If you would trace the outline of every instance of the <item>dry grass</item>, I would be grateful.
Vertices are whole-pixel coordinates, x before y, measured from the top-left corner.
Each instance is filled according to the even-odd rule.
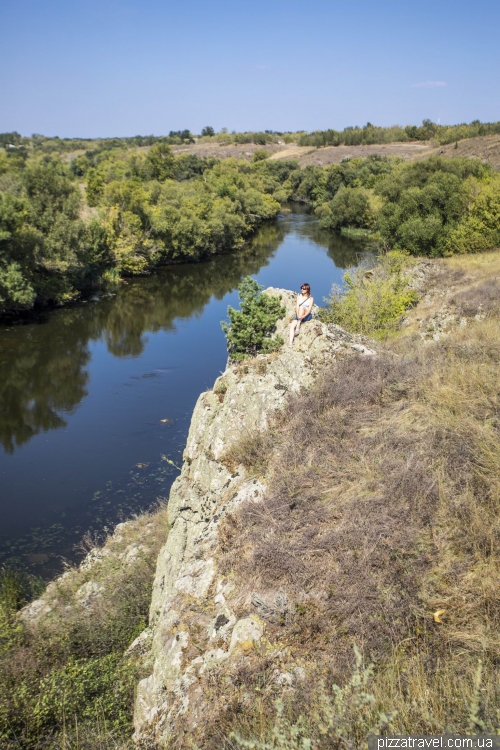
[[[477,158],[489,162],[496,170],[500,169],[500,135],[489,135],[458,141],[457,149],[454,143],[443,146],[436,146],[431,142],[399,142],[383,144],[348,146],[347,145],[316,148],[308,146],[302,147],[295,143],[278,145],[274,142],[265,146],[254,144],[231,144],[202,142],[172,146],[174,154],[193,154],[202,157],[251,159],[256,150],[269,150],[271,160],[297,159],[301,168],[310,165],[323,166],[339,163],[346,158],[363,158],[377,153],[383,156],[395,155],[410,161],[424,159],[432,155],[443,155],[448,158],[463,157]],[[63,157],[69,162],[82,152],[78,151]],[[137,147],[136,151],[147,151],[150,147]]]
[[[455,255],[439,262],[446,268],[455,271],[460,271],[469,275],[473,279],[477,281],[483,278],[489,278],[493,276],[497,276],[500,272],[500,250],[495,250],[490,252],[479,253],[471,255]]]
[[[487,279],[500,257],[498,253],[482,257],[450,260],[449,269],[455,280],[454,304],[470,321],[439,343],[423,344],[411,336],[401,337],[376,358],[350,357],[323,374],[310,393],[291,399],[286,415],[272,427],[273,452],[268,450],[269,435],[246,439],[234,449],[267,476],[268,490],[263,504],[249,504],[224,522],[221,537],[222,564],[245,592],[249,582],[262,599],[272,603],[277,591],[287,596],[293,617],[268,620],[266,633],[275,650],[284,655],[278,668],[288,672],[297,661],[307,665],[308,683],[290,690],[290,717],[302,712],[316,747],[332,747],[315,732],[310,696],[315,682],[346,684],[351,671],[353,641],[376,666],[371,691],[375,699],[369,716],[352,714],[350,721],[351,742],[360,742],[367,720],[375,722],[380,711],[397,710],[390,731],[405,733],[466,732],[488,727],[494,732],[500,723],[498,660],[500,656],[500,394],[500,296],[496,280]],[[230,680],[233,708],[225,710],[223,724],[228,733],[239,727],[244,735],[263,738],[269,730],[276,687],[271,668],[255,657],[255,663],[247,659],[245,688]],[[264,710],[240,697],[254,685],[257,673],[268,699]],[[222,720],[215,699],[213,721]]]
[[[425,155],[440,154],[452,158],[459,157],[478,158],[491,164],[495,170],[500,170],[500,135],[494,134],[495,135],[480,136],[458,141],[456,149],[454,142],[445,146],[437,146],[428,151]]]

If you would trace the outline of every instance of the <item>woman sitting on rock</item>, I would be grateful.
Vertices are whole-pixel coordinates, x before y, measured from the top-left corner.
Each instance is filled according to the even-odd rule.
[[[311,320],[312,316],[312,309],[314,302],[314,300],[310,293],[310,284],[301,284],[301,294],[297,295],[296,308],[296,314],[290,325],[290,335],[289,346],[292,347],[294,337],[299,333],[301,323]]]

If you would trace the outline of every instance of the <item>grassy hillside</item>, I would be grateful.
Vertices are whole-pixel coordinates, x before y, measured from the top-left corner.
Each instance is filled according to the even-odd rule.
[[[361,743],[371,727],[402,734],[498,732],[500,703],[498,676],[500,606],[498,587],[500,568],[496,551],[500,535],[500,457],[498,371],[500,356],[500,252],[457,258],[427,265],[426,300],[409,314],[405,327],[378,346],[378,357],[351,357],[326,370],[311,391],[291,400],[287,414],[278,420],[271,431],[234,446],[234,454],[252,470],[267,477],[268,491],[264,505],[249,504],[227,521],[223,543],[224,563],[242,587],[251,576],[253,587],[269,599],[274,591],[285,591],[293,606],[293,619],[269,626],[269,638],[281,656],[279,670],[290,675],[299,664],[306,676],[285,699],[285,718],[276,718],[271,697],[276,694],[272,659],[255,656],[245,678],[245,691],[259,688],[259,712],[246,706],[237,690],[233,698],[234,711],[214,712],[213,720],[260,743],[271,739],[271,726],[277,722],[290,743],[274,738],[270,747],[302,747],[300,736],[323,748]],[[352,682],[354,643],[361,652],[356,679]],[[361,679],[367,664],[373,663],[373,674]],[[330,693],[332,683],[341,686],[343,693]]]
[[[301,146],[293,144],[276,147],[267,147],[273,151],[270,160],[289,159],[296,159],[301,167],[312,166],[326,166],[330,164],[339,164],[345,159],[362,158],[374,155],[385,156],[397,156],[409,161],[418,160],[434,155],[443,155],[450,158],[463,157],[476,158],[489,163],[496,171],[500,170],[500,135],[487,135],[473,137],[461,140],[455,143],[441,145],[433,141],[413,141],[376,144],[328,146],[321,147]],[[203,145],[191,147],[198,150],[207,149]],[[214,155],[208,152],[204,155]]]

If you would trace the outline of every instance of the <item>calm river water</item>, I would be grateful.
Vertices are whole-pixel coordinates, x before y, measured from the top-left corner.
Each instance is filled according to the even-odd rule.
[[[253,275],[261,284],[298,290],[301,283],[307,280],[319,305],[334,283],[340,283],[344,269],[356,263],[364,246],[349,239],[321,230],[313,216],[299,209],[263,227],[246,250],[201,264],[169,267],[150,277],[129,281],[112,296],[51,312],[29,324],[0,328],[0,561],[31,566],[33,571],[47,578],[60,570],[64,559],[76,559],[75,546],[88,529],[95,534],[166,496],[178,471],[170,462],[179,467],[193,408],[200,393],[213,385],[215,378],[224,370],[227,357],[220,321],[227,318],[227,304],[238,307],[237,284],[246,275]]]

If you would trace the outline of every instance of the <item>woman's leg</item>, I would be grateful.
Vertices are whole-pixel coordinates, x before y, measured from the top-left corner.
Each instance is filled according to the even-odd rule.
[[[290,325],[290,335],[289,346],[292,346],[293,342],[295,336],[298,335],[300,328],[301,320],[294,320]]]

